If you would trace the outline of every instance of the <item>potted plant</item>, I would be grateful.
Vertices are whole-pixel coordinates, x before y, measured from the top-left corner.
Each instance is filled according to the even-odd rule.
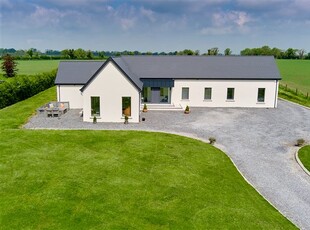
[[[95,115],[93,117],[93,124],[96,124],[97,123],[97,119]]]
[[[125,119],[124,124],[128,124],[128,120],[129,118],[126,114],[124,118]]]
[[[147,112],[147,105],[145,103],[142,111],[144,112]]]
[[[190,112],[189,106],[187,105],[184,111],[185,114],[189,114]]]

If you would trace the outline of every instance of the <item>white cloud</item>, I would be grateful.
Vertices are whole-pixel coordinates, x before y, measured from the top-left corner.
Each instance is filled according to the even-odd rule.
[[[239,11],[230,11],[228,12],[224,12],[214,13],[212,16],[212,21],[215,26],[220,26],[231,25],[233,24],[238,26],[241,27],[246,26],[244,25],[252,20],[250,16],[245,12]]]
[[[58,24],[62,17],[63,18],[65,15],[65,13],[61,12],[58,10],[54,9],[50,9],[39,6],[35,6],[35,10],[30,16],[30,18],[33,20],[31,21],[37,25],[37,26],[52,25]]]
[[[146,9],[143,7],[141,7],[140,10],[141,15],[146,17],[147,18],[152,22],[155,22],[156,20],[154,12],[152,10]]]
[[[120,20],[120,24],[122,28],[122,29],[127,30],[128,30],[134,27],[135,26],[135,22],[136,22],[135,18],[121,18]]]

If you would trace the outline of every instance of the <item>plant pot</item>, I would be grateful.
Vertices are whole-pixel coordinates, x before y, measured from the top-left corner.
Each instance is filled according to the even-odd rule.
[[[147,112],[147,109],[143,109],[142,112]]]
[[[184,111],[184,114],[189,114],[191,112],[189,111]]]

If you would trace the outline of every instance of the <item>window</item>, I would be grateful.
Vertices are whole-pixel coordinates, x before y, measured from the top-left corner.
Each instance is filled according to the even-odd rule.
[[[182,90],[182,100],[188,100],[189,98],[189,88],[187,87],[183,87]]]
[[[234,100],[234,88],[227,88],[227,100]]]
[[[205,88],[204,95],[204,99],[207,100],[211,100],[212,90],[212,88]]]
[[[100,116],[100,97],[91,97],[91,116]]]
[[[258,94],[257,101],[260,102],[264,102],[265,100],[265,88],[258,88]]]
[[[131,116],[131,97],[122,97],[122,115],[125,116]]]

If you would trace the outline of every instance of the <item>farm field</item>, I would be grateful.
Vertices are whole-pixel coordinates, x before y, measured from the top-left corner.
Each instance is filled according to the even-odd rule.
[[[244,180],[227,156],[223,152],[208,144],[192,139],[170,134],[132,131],[30,130],[18,129],[40,105],[55,99],[55,86],[31,98],[0,110],[0,218],[3,229],[169,229],[291,229],[297,228],[277,211]]]
[[[31,75],[40,73],[44,72],[48,72],[57,68],[58,68],[58,65],[61,60],[21,60],[17,61],[18,65],[17,64],[18,71],[17,75]],[[0,73],[2,76],[3,74],[3,72],[1,68]]]
[[[281,60],[277,59],[276,62],[278,66],[282,79],[279,83],[285,86],[287,84],[288,87],[294,90],[297,88],[297,89],[305,94],[308,92],[310,95],[310,60]]]

